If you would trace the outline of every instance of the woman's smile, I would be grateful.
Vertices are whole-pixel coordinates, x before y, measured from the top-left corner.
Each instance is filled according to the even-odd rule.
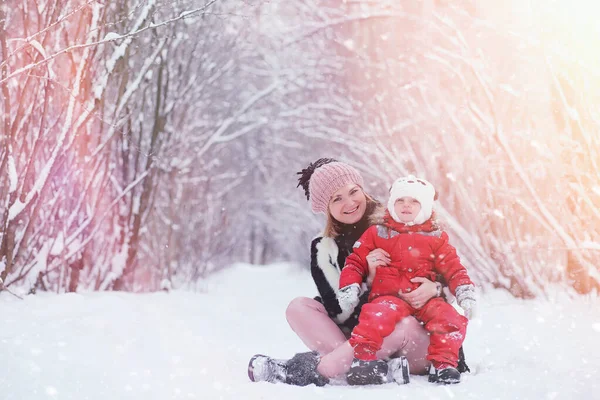
[[[352,214],[358,210],[359,209],[359,205],[357,205],[357,206],[350,210],[344,212],[344,214],[348,214],[346,215]]]

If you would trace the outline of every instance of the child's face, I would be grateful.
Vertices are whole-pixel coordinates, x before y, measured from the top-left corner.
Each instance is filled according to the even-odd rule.
[[[411,197],[403,197],[396,200],[394,207],[396,214],[402,223],[407,223],[412,222],[416,218],[418,214],[421,209],[420,203],[415,199]]]

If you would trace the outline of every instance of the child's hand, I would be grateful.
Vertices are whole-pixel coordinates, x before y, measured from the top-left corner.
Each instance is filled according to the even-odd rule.
[[[343,288],[339,290],[338,295],[338,302],[341,309],[343,313],[351,313],[356,307],[360,301],[360,294],[361,290],[359,284],[353,284]]]
[[[464,309],[464,311],[465,317],[470,320],[471,320],[477,316],[477,304],[475,300],[467,299],[462,301],[464,302],[458,304]]]
[[[473,285],[461,285],[456,288],[456,298],[459,306],[464,310],[465,316],[470,320],[476,317],[477,313],[477,304],[475,294],[475,289]]]
[[[382,266],[388,266],[391,260],[389,253],[382,249],[377,248],[373,250],[368,254],[366,258],[368,265],[369,270],[369,274],[367,278],[367,285],[371,286],[375,276],[377,267]]]

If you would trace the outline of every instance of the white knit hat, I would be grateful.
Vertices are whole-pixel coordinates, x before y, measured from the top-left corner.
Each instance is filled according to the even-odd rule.
[[[408,225],[418,225],[423,223],[431,217],[433,209],[434,200],[437,198],[434,186],[429,182],[423,179],[417,178],[412,175],[408,176],[397,179],[390,188],[390,195],[387,206],[390,214],[396,222],[402,222],[399,218],[395,211],[395,204],[396,200],[405,197],[411,197],[416,199],[421,204],[421,209],[413,222]]]

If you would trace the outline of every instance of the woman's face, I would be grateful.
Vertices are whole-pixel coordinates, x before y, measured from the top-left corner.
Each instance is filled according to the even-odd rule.
[[[367,199],[361,187],[351,183],[341,188],[333,194],[329,202],[329,211],[334,219],[344,224],[353,224],[358,222],[363,216],[366,210]]]

